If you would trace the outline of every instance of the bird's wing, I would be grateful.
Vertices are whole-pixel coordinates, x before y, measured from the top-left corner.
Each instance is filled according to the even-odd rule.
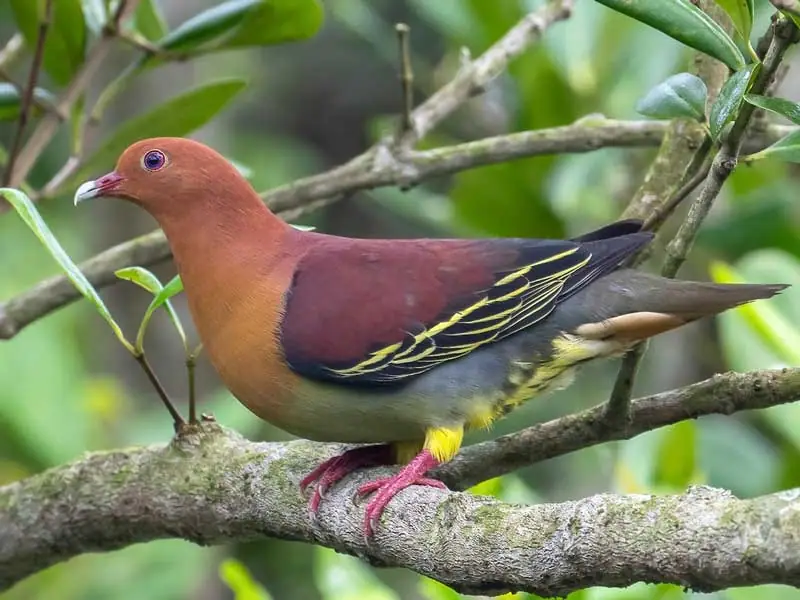
[[[624,221],[619,227],[609,226],[573,240],[494,239],[482,240],[348,240],[329,236],[313,235],[308,250],[298,263],[287,299],[279,337],[290,368],[307,377],[350,384],[379,385],[401,384],[445,362],[453,360],[529,327],[546,317],[559,302],[619,266],[620,262],[648,242],[652,236]]]

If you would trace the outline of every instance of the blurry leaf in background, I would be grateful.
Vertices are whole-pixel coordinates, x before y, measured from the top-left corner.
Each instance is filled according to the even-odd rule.
[[[319,0],[229,0],[204,11],[181,24],[156,43],[162,50],[192,54],[251,46],[261,46],[305,39],[313,36],[321,27],[324,14]],[[158,57],[152,56],[144,59],[141,64],[153,65],[159,61]]]
[[[800,332],[793,326],[793,321],[781,312],[775,302],[755,301],[738,307],[728,312],[741,316],[750,329],[775,355],[784,364],[795,366],[800,365]],[[786,269],[774,283],[780,283],[794,274],[800,274],[800,265],[796,260],[781,253],[764,251],[754,257],[750,256],[750,261],[763,262],[763,268],[768,272],[775,273],[775,269],[769,270],[769,263],[780,262]],[[747,281],[735,268],[720,261],[712,263],[710,269],[713,280],[722,283],[741,283]],[[741,337],[736,343],[742,345]],[[755,368],[751,366],[748,370]]]
[[[64,250],[40,215],[35,206],[27,196],[18,190],[6,188],[0,188],[0,193],[12,206],[56,261],[78,291],[93,304],[98,313],[105,319],[118,339],[130,352],[134,349],[125,337],[121,329],[92,285]]]
[[[693,483],[697,483],[696,466],[697,427],[695,421],[686,420],[667,427],[663,433],[661,442],[659,446],[653,482],[657,485],[681,490]]]
[[[418,589],[419,594],[426,600],[462,600],[462,596],[449,587],[433,579],[424,576],[420,578]]]
[[[142,544],[138,544],[110,553],[80,555],[67,562],[56,564],[33,577],[25,580],[0,596],[4,600],[181,600],[198,597],[203,586],[205,573],[214,573],[215,551],[181,540],[161,540]]]
[[[753,75],[760,66],[760,63],[753,63],[742,69],[732,74],[723,85],[717,98],[710,108],[709,122],[710,132],[713,139],[717,140],[726,124],[731,120],[741,104],[748,89]]]
[[[658,30],[683,43],[718,59],[734,70],[742,69],[746,63],[744,57],[734,42],[718,24],[689,0],[641,0],[634,2],[627,0],[596,0],[612,9],[627,15]]]
[[[20,95],[16,87],[10,83],[0,82],[0,120],[5,121],[15,120],[19,117],[21,105]],[[34,90],[34,97],[36,100],[49,105],[54,105],[56,98],[52,93],[37,86]],[[31,107],[31,114],[37,116],[41,111],[34,103]]]
[[[176,96],[152,109],[125,122],[114,130],[85,161],[83,167],[63,186],[68,188],[93,174],[99,174],[112,168],[119,156],[129,145],[138,140],[151,137],[183,137],[205,124],[220,112],[234,97],[245,89],[247,82],[241,79],[223,79],[202,85]]]
[[[151,42],[155,42],[167,35],[168,31],[167,25],[157,0],[140,0],[133,17],[132,23],[135,30]]]
[[[234,559],[226,559],[220,564],[219,571],[221,578],[234,594],[234,600],[272,600],[272,596],[256,581],[252,577],[246,567],[240,562]]]
[[[53,2],[52,17],[45,43],[42,65],[45,70],[58,85],[66,85],[71,79],[83,63],[86,40],[86,31],[81,0],[58,0]],[[39,26],[44,16],[45,3],[37,0],[9,0],[16,21],[32,54],[36,46],[39,33]]]
[[[660,119],[669,119],[679,117],[686,117],[696,119],[701,121],[705,119],[705,108],[707,97],[707,88],[702,79],[689,73],[680,73],[670,77],[652,89],[636,103],[636,110],[642,115]]]
[[[745,42],[749,42],[749,39],[752,28],[754,17],[754,0],[715,0],[729,15],[734,26],[741,37]]]
[[[390,588],[382,583],[365,563],[353,556],[349,556],[337,553],[333,549],[317,546],[314,553],[314,575],[322,600],[362,600],[367,598],[371,600],[400,600],[399,596]]]

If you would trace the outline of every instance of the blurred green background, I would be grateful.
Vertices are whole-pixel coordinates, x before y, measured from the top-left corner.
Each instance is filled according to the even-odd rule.
[[[462,46],[478,56],[526,12],[542,3],[528,0],[326,0],[324,26],[313,39],[291,44],[214,53],[183,63],[172,63],[144,72],[110,103],[101,123],[90,130],[89,149],[97,148],[117,125],[189,89],[226,76],[250,82],[215,119],[192,134],[252,171],[253,185],[260,191],[339,164],[367,149],[401,105],[394,23],[410,24],[417,100],[427,97],[456,71]],[[0,485],[79,457],[85,451],[168,441],[172,424],[140,371],[87,302],[78,302],[30,326],[11,341],[0,343]],[[655,149],[609,149],[580,155],[534,158],[483,168],[432,181],[411,190],[382,189],[356,195],[302,219],[325,232],[368,237],[463,236],[569,236],[614,220],[639,184]],[[276,540],[209,549],[173,540],[139,545],[115,553],[82,556],[42,572],[0,596],[1,600],[169,600],[273,597],[280,600],[449,599],[459,595],[405,570],[376,570],[326,549]],[[591,112],[635,120],[634,102],[659,81],[686,68],[691,52],[672,39],[588,0],[579,0],[572,19],[553,28],[482,96],[474,98],[424,142],[427,147],[491,135],[567,124]],[[675,493],[694,482],[722,486],[745,498],[800,485],[800,405],[789,405],[758,412],[705,418],[652,432],[627,442],[591,448],[482,484],[477,491],[521,502],[560,501],[603,491]],[[800,284],[800,216],[795,198],[795,166],[762,161],[738,170],[715,205],[681,277],[703,279],[725,276],[732,267],[743,279]],[[636,386],[637,395],[678,387],[728,369],[745,370],[797,364],[796,356],[780,351],[736,312],[712,322],[698,323],[652,341]],[[68,191],[39,205],[44,217],[75,261],[155,227],[145,213],[123,203],[99,202],[75,211]],[[20,219],[10,212],[0,219],[0,299],[8,299],[58,269]],[[604,401],[611,389],[617,362],[588,366],[573,387],[527,404],[495,427],[492,436]],[[288,440],[288,436],[251,416],[226,393],[206,361],[199,364],[201,409],[253,440]],[[157,314],[149,332],[147,351],[169,390],[180,399],[185,395],[182,350],[165,314]],[[146,29],[160,13],[170,30],[213,4],[207,0],[147,0],[135,26]],[[101,293],[122,326],[133,334],[150,295],[130,284],[121,283]],[[682,598],[692,595],[675,586],[638,584],[624,590],[594,588],[570,595],[571,600]],[[61,167],[69,152],[69,129],[65,126],[39,161],[28,182],[38,189]],[[777,333],[800,322],[800,286],[775,299],[765,317]],[[702,595],[720,599],[800,599],[799,591],[777,585]],[[108,58],[90,91],[94,96],[130,63],[135,51],[121,44]],[[8,40],[17,29],[10,2],[0,2],[0,40]],[[782,96],[797,99],[799,78],[791,71],[782,87]],[[14,121],[1,121],[0,142],[7,149],[15,129]],[[65,83],[49,72],[40,84],[57,93]],[[30,53],[16,63],[11,74],[24,82]],[[766,2],[760,3],[754,38],[767,26]],[[175,273],[167,263],[154,269],[164,282]],[[657,268],[663,255],[659,244],[646,268]],[[677,216],[665,226],[666,238],[677,228]],[[175,302],[189,323],[181,296]],[[471,434],[469,443],[488,437]],[[116,153],[100,159],[112,164]]]

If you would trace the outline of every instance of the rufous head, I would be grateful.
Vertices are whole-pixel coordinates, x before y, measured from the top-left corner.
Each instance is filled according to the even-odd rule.
[[[161,137],[142,140],[131,145],[122,153],[113,171],[97,179],[88,181],[80,185],[74,196],[75,205],[87,199],[98,197],[113,197],[128,200],[142,207],[158,220],[191,214],[197,209],[229,210],[240,211],[246,205],[258,206],[263,209],[263,205],[253,189],[228,160],[204,144],[184,138]]]

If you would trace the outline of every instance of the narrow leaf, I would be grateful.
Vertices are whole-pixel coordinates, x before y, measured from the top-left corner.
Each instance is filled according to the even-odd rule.
[[[169,300],[173,296],[182,290],[182,282],[178,276],[174,277],[165,287],[151,271],[144,268],[136,266],[118,270],[114,273],[118,278],[129,281],[138,285],[151,293],[154,297],[144,314],[138,331],[135,343],[135,348],[139,354],[143,352],[144,337],[151,318],[157,309],[163,305],[176,329],[184,347],[185,351],[188,355],[188,347],[185,332],[180,319]]]
[[[764,95],[745,94],[745,100],[750,104],[777,114],[786,118],[795,124],[800,125],[800,104],[781,98],[762,96]]]
[[[665,119],[680,117],[694,118],[701,121],[705,121],[705,108],[707,97],[707,88],[702,79],[689,73],[680,73],[670,77],[650,90],[636,105],[636,109],[640,114],[654,118]]]
[[[136,30],[144,37],[152,42],[162,39],[168,32],[168,27],[158,4],[157,0],[142,0],[137,7],[133,17],[133,23]]]
[[[19,190],[7,188],[0,188],[0,194],[8,201],[53,257],[79,292],[91,302],[99,313],[107,322],[118,339],[130,352],[134,354],[134,348],[125,337],[121,329],[112,316],[92,285],[66,253],[38,212],[30,199]]]
[[[737,31],[746,42],[749,42],[750,35],[752,28],[754,17],[754,4],[753,0],[715,0],[729,15]]]
[[[759,63],[753,63],[731,75],[722,88],[718,97],[711,107],[709,119],[709,126],[711,135],[714,140],[718,140],[721,133],[726,124],[735,118],[745,94],[748,90],[751,78]]]
[[[20,95],[16,87],[10,83],[0,82],[0,120],[15,120],[19,115],[21,107],[21,100]],[[42,102],[50,104],[55,104],[56,100],[55,96],[43,88],[34,88],[34,98]],[[34,115],[38,115],[39,110],[35,105],[30,108]]]
[[[117,278],[134,283],[154,295],[158,294],[163,288],[158,278],[150,271],[142,267],[135,266],[117,270],[114,274]]]
[[[735,71],[745,67],[745,58],[729,35],[712,19],[689,0],[596,0],[601,4],[650,26],[694,49],[699,50],[721,61]]]
[[[770,146],[745,158],[749,162],[767,158],[771,158],[793,163],[800,163],[800,131],[795,131],[788,134]]]
[[[81,0],[60,0],[53,2],[52,17],[45,42],[42,66],[57,84],[62,85],[68,84],[83,62],[86,39],[86,29]],[[40,12],[45,3],[32,0],[10,0],[11,8],[18,26],[31,52],[36,46],[39,33],[39,26],[44,15]]]
[[[270,45],[310,38],[320,29],[323,19],[323,10],[318,0],[230,0],[207,9],[181,24],[159,41],[157,45],[165,51],[192,54],[242,47]],[[142,66],[156,64],[160,59],[154,55],[143,59]]]
[[[95,172],[110,169],[121,153],[133,142],[144,138],[160,136],[177,137],[185,136],[206,123],[219,112],[239,93],[247,86],[246,82],[240,79],[226,79],[200,86],[173,98],[146,113],[128,120],[109,135],[86,161],[83,168],[65,185],[71,186]]]

